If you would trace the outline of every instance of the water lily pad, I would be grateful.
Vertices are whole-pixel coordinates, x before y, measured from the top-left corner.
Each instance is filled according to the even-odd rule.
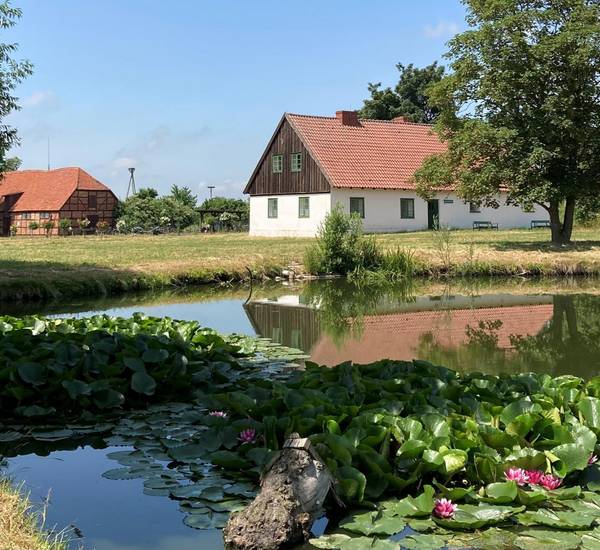
[[[392,535],[400,532],[405,528],[406,524],[404,520],[400,518],[387,515],[383,515],[377,512],[365,512],[350,516],[340,522],[339,527],[351,532],[366,535]]]
[[[320,549],[347,550],[400,550],[400,545],[392,541],[366,537],[352,537],[342,534],[330,534],[314,539],[310,539],[309,543],[313,546]]]

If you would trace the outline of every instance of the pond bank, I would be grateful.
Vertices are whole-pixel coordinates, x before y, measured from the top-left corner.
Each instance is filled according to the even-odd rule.
[[[126,236],[47,238],[28,237],[4,239],[0,248],[0,301],[26,301],[108,296],[136,291],[249,280],[249,269],[256,280],[275,277],[289,266],[302,264],[306,247],[314,240],[306,238],[265,238],[251,237],[246,234],[215,234],[211,235]],[[413,253],[416,277],[436,278],[502,276],[585,276],[600,275],[600,243],[597,229],[578,228],[574,234],[575,241],[571,246],[556,248],[549,245],[547,232],[542,230],[424,232],[380,235],[375,236],[382,249],[393,250],[400,248]]]
[[[67,550],[68,542],[65,533],[54,535],[43,532],[43,513],[35,510],[27,496],[20,493],[9,481],[0,479],[0,550]]]

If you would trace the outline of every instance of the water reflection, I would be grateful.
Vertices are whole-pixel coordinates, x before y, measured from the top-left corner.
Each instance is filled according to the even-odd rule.
[[[410,288],[379,289],[359,288],[339,282],[327,282],[305,287],[301,292],[272,298],[254,299],[243,306],[256,333],[288,346],[301,348],[312,356],[313,361],[326,365],[334,365],[347,360],[366,364],[384,358],[404,360],[419,358],[459,370],[477,370],[490,373],[537,371],[555,375],[568,373],[588,377],[600,372],[600,296],[589,294],[529,294],[502,292],[491,294],[456,294],[449,291],[433,295],[418,295]]]

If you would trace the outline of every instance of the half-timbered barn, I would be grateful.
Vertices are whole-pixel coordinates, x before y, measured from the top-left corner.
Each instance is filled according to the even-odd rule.
[[[443,225],[456,228],[488,227],[499,228],[529,227],[532,221],[548,217],[539,211],[525,212],[519,207],[507,204],[506,193],[498,196],[498,208],[486,207],[460,199],[451,187],[439,192],[430,200],[423,200],[416,195],[413,175],[426,157],[445,150],[445,145],[438,140],[430,125],[409,122],[403,116],[390,121],[359,119],[355,111],[338,111],[335,117],[284,114],[247,184],[244,192],[250,195],[250,234],[266,236],[314,236],[328,212],[338,203],[347,212],[359,214],[367,232],[395,232],[421,230]]]
[[[59,230],[59,219],[69,219],[75,227],[77,220],[86,219],[90,221],[88,230],[93,230],[100,221],[106,221],[111,227],[114,222],[114,213],[118,200],[112,191],[81,168],[73,167],[50,170],[26,170],[5,173],[0,180],[0,198],[1,236],[8,236],[13,228],[17,235],[43,235],[47,233],[42,224],[49,221],[55,222],[51,233],[57,234]],[[39,227],[31,230],[32,222],[36,222]]]

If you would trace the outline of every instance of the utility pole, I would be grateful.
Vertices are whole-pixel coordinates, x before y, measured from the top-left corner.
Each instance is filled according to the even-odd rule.
[[[135,168],[131,167],[132,168],[128,168],[129,174],[130,172],[130,177],[126,196],[126,200],[131,195],[129,194],[134,195],[136,194],[136,190],[134,174]]]
[[[212,185],[207,186],[209,190],[210,194],[210,199],[214,198],[213,197],[213,190],[215,187],[214,185]]]

